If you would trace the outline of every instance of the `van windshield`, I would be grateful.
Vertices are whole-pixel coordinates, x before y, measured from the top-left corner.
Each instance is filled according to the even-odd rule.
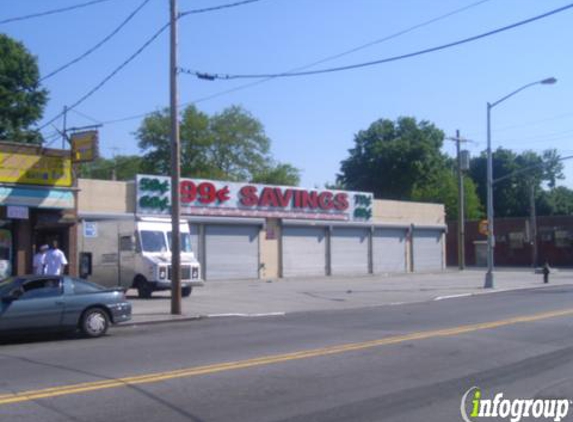
[[[167,248],[165,236],[165,233],[161,231],[142,230],[140,233],[142,250],[145,252],[166,252]]]
[[[180,251],[184,253],[187,253],[192,252],[190,236],[189,233],[180,233]],[[168,232],[167,235],[170,248],[171,250],[172,242],[172,232]]]

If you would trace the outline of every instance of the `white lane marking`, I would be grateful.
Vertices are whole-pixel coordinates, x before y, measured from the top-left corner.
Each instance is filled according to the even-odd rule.
[[[280,316],[284,316],[287,314],[284,312],[271,312],[267,313],[230,313],[212,314],[208,314],[207,316],[208,318],[227,317],[243,317],[248,318],[257,317]]]
[[[473,293],[466,293],[462,294],[452,295],[445,296],[441,296],[434,298],[434,301],[438,301],[443,300],[455,298],[468,297],[473,295]]]

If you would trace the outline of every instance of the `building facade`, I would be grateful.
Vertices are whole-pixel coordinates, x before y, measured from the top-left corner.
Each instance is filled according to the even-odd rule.
[[[70,261],[69,272],[75,275],[76,267],[76,205],[73,175],[70,155],[69,151],[42,148],[37,146],[4,142],[0,143],[0,279],[12,275],[23,275],[32,272],[32,259],[37,247],[56,240]]]
[[[533,221],[536,226],[532,231],[532,223],[530,218],[504,218],[496,219],[494,224],[496,242],[494,250],[494,262],[496,266],[520,266],[524,267],[541,266],[546,262],[555,267],[573,267],[573,216],[539,216]],[[467,221],[465,227],[465,261],[468,266],[487,266],[487,237],[479,232],[479,221]],[[447,265],[458,265],[458,257],[457,222],[448,222],[447,249]]]
[[[180,187],[181,199],[181,218],[189,222],[193,248],[202,266],[202,275],[205,280],[228,279],[284,278],[308,276],[347,275],[394,273],[418,271],[442,271],[445,267],[445,222],[443,205],[407,202],[374,200],[371,193],[312,189],[192,179],[182,179]],[[170,179],[166,177],[140,175],[135,182],[120,182],[79,179],[78,218],[79,249],[81,253],[81,237],[86,224],[93,228],[98,220],[120,218],[125,215],[169,217],[170,197]]]

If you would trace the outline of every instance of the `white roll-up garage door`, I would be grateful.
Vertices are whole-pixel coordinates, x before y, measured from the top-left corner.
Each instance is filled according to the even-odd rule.
[[[350,228],[334,227],[331,234],[331,267],[333,275],[344,274],[367,274],[369,271],[368,259],[369,245],[369,229],[363,228]]]
[[[322,275],[326,274],[326,227],[298,227],[284,226],[282,233],[282,259],[283,277]]]
[[[205,277],[207,280],[220,279],[239,279],[258,278],[259,254],[259,245],[258,238],[260,227],[253,225],[213,225],[209,224],[205,226]]]
[[[439,271],[443,270],[444,266],[443,248],[442,239],[443,230],[421,229],[415,229],[413,237],[413,267],[415,272],[424,271]]]
[[[373,237],[373,273],[397,273],[406,271],[406,229],[388,228],[376,228]]]

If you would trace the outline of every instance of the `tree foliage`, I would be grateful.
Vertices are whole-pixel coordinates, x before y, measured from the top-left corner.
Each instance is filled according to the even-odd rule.
[[[447,217],[451,219],[458,218],[458,200],[456,170],[456,163],[441,152],[444,136],[443,132],[427,121],[418,122],[412,117],[401,117],[395,122],[385,119],[381,119],[371,124],[367,130],[358,132],[354,139],[355,145],[349,152],[350,156],[341,163],[341,172],[338,176],[336,186],[354,190],[373,192],[376,198],[407,200],[442,203],[445,205]],[[466,177],[464,184],[466,214],[467,218],[479,218],[483,213],[482,206],[476,192],[476,187],[471,178]]]
[[[444,204],[446,212],[446,218],[449,220],[457,220],[459,213],[457,170],[454,168],[447,169],[445,168],[434,174],[431,181],[422,187],[418,187],[414,188],[411,199],[417,201]],[[476,191],[476,187],[472,179],[466,176],[463,180],[464,198],[464,214],[466,219],[473,220],[484,217],[484,211],[481,203]]]
[[[210,178],[219,180],[254,181],[262,183],[273,183],[290,185],[299,183],[299,170],[288,164],[275,164],[270,154],[270,140],[265,134],[263,125],[247,111],[238,106],[232,106],[214,115],[210,116],[198,110],[192,105],[182,111],[180,126],[181,158],[181,174],[185,177]],[[170,174],[171,165],[170,158],[170,130],[169,115],[167,111],[153,113],[144,120],[136,133],[140,148],[144,153],[142,165],[143,172],[151,174]]]
[[[563,178],[563,166],[559,156],[555,150],[548,150],[541,154],[530,151],[526,151],[518,154],[508,149],[498,148],[494,153],[492,158],[493,164],[494,190],[493,188],[494,209],[496,217],[516,217],[529,215],[530,194],[532,186],[536,195],[536,202],[540,207],[540,211],[551,213],[549,201],[541,204],[540,200],[544,184],[551,188],[555,186],[556,181]],[[487,204],[487,187],[486,183],[487,157],[485,152],[478,157],[472,159],[470,165],[470,174],[477,186],[477,191],[482,203]]]
[[[92,179],[110,180],[131,181],[135,180],[135,176],[141,172],[142,157],[135,155],[119,155],[111,159],[99,158],[92,163],[83,164],[80,169],[80,177]]]
[[[440,151],[444,136],[443,132],[427,121],[418,122],[412,117],[401,117],[396,122],[386,119],[381,119],[371,124],[369,128],[358,132],[354,139],[354,147],[349,150],[350,156],[341,162],[341,173],[337,176],[337,180],[348,189],[369,191],[374,193],[375,197],[389,199],[411,199],[415,189],[424,189],[427,184],[431,182],[431,175],[444,168],[445,158]]]
[[[42,117],[43,109],[47,101],[48,95],[45,89],[40,88],[39,79],[39,72],[36,58],[30,54],[23,44],[12,39],[4,34],[0,34],[0,140],[29,143],[41,143],[41,138],[39,133],[30,129],[30,126]]]

